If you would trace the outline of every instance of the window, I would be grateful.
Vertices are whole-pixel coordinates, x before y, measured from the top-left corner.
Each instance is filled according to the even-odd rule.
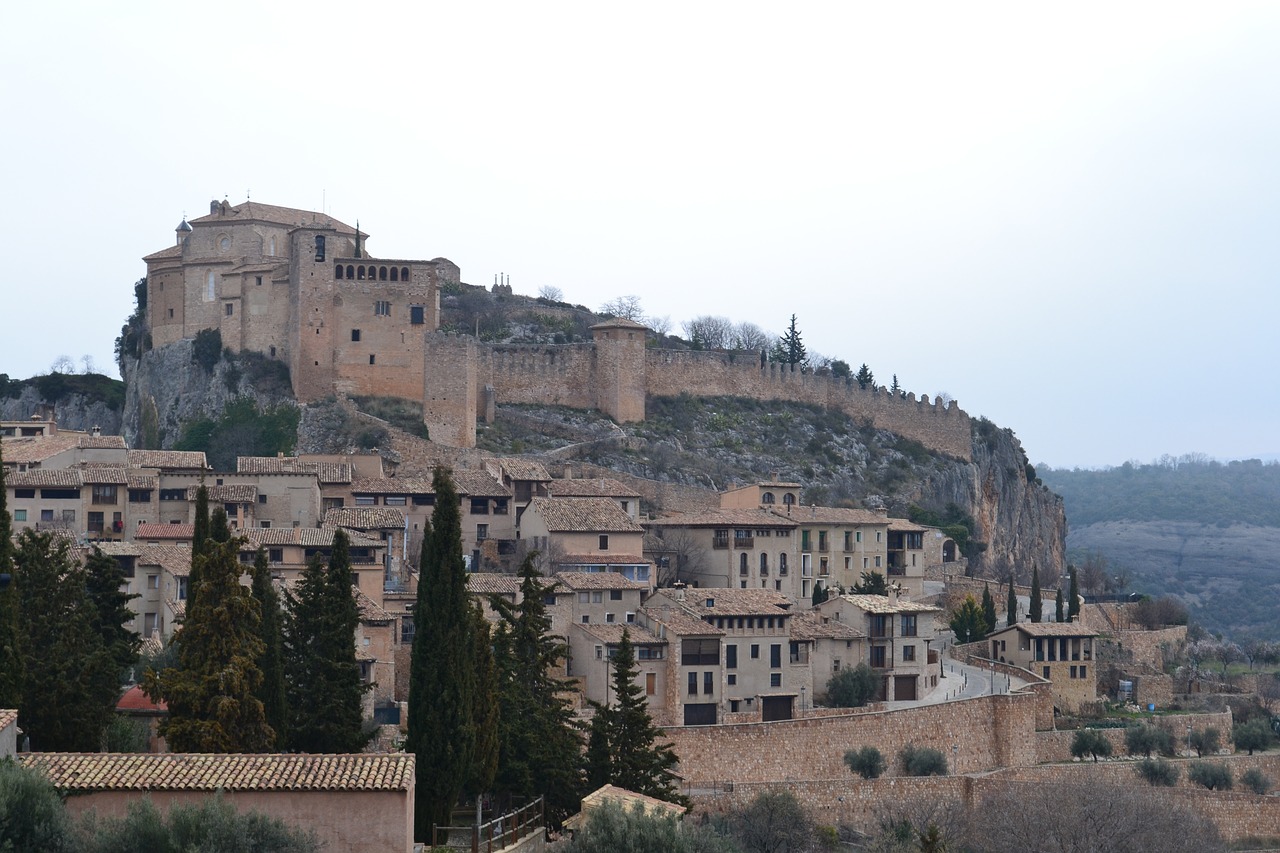
[[[917,636],[917,614],[903,614],[901,617],[901,636],[906,637],[913,637]]]
[[[268,551],[269,562],[274,563],[283,563],[283,548],[270,548]]]
[[[354,500],[356,506],[369,506],[376,505],[378,497],[370,495],[357,495]]]
[[[99,533],[103,532],[104,526],[104,514],[101,512],[94,512],[92,511],[88,513],[87,527],[89,532],[94,532]]]
[[[749,572],[748,565],[748,557],[745,552],[740,554],[739,566],[740,576],[747,576]]]
[[[652,696],[656,694],[656,674],[652,672],[645,673],[645,690],[647,696]]]
[[[758,644],[752,644],[750,648],[750,655],[751,659],[759,659],[759,652],[760,648]]]
[[[772,644],[770,647],[770,668],[781,668],[781,652],[782,646],[779,644]]]
[[[152,636],[157,630],[157,613],[144,613],[144,634],[148,637]]]
[[[775,495],[771,492],[764,492],[761,496],[761,503],[767,505],[771,505],[775,503]]]
[[[625,615],[625,621],[629,624],[634,624],[635,620],[635,612],[628,611]]]
[[[67,524],[75,524],[76,512],[74,509],[64,509],[62,512],[62,521]]]
[[[351,342],[357,342],[361,341],[361,330],[357,329],[351,329]]]
[[[420,325],[424,324],[424,306],[410,306],[410,314],[411,324],[416,325]]]
[[[878,554],[875,558],[875,568],[881,568],[882,558]]]
[[[770,688],[780,688],[782,685],[782,673],[770,673]]]
[[[786,553],[781,553],[779,556],[779,574],[783,576],[788,575],[788,562]]]
[[[1082,665],[1079,669],[1079,677],[1083,679],[1083,678],[1087,678],[1087,666]]]
[[[869,663],[872,668],[884,668],[886,664],[886,652],[884,646],[873,646],[870,650],[870,656]]]
[[[27,489],[23,488],[15,489],[15,499],[21,499],[25,498],[30,499],[34,499],[35,495],[35,489],[33,488]]]
[[[833,661],[833,672],[839,672],[840,670],[841,662],[839,658],[835,658]]]
[[[226,316],[233,316],[234,308],[233,303],[227,302],[224,307]]]
[[[882,542],[883,531],[877,531],[876,536],[876,542],[878,543]]]
[[[591,594],[591,599],[592,603],[602,603],[603,599],[603,591],[593,591]]]
[[[159,574],[147,574],[147,588],[150,590],[159,590]]]
[[[623,596],[622,595],[622,590],[610,590],[610,601],[621,601]]]
[[[81,490],[73,488],[69,489],[53,488],[41,488],[41,498],[46,499],[68,500],[73,499],[79,499]]]
[[[376,364],[376,354],[370,354],[368,358],[368,364],[372,365]]]
[[[401,616],[401,630],[400,632],[402,644],[411,644],[414,639],[416,629],[413,616]]]
[[[375,301],[375,316],[390,316],[391,310],[391,303],[388,301]]]
[[[606,620],[605,618],[606,623],[612,624],[615,623],[615,614],[611,612],[606,613]]]
[[[725,650],[725,664],[726,668],[731,669],[737,668],[737,645],[726,645]]]
[[[92,503],[100,505],[115,505],[118,501],[118,493],[116,485],[101,484],[92,486]]]
[[[326,253],[325,237],[322,235],[315,235],[315,262],[324,262]]]
[[[256,501],[260,504],[266,504],[267,500],[267,496],[264,494],[259,494]]]
[[[864,557],[862,561],[862,569],[869,569],[869,558]]]
[[[609,549],[609,536],[606,534],[599,534],[598,544],[599,550],[606,551]]]
[[[544,594],[543,601],[544,606],[556,606],[556,596],[554,592],[549,592]]]
[[[470,514],[475,515],[489,515],[490,506],[488,498],[480,497],[480,498],[470,498]]]
[[[1078,676],[1078,668],[1075,664],[1070,667],[1070,678],[1075,680]]]
[[[697,695],[698,691],[698,687],[697,672],[689,672],[687,677],[688,689],[688,695]]]
[[[15,509],[13,512],[13,517],[15,521],[23,522],[27,521],[27,509]]]
[[[489,538],[489,524],[477,524],[477,541],[483,541]]]
[[[704,672],[703,677],[703,693],[708,695],[714,692],[714,672]]]
[[[207,273],[206,282],[206,287],[204,297],[204,301],[211,302],[216,298],[216,284],[215,273],[211,271]]]
[[[590,616],[585,614],[581,616],[581,624],[590,624]]]
[[[128,493],[128,499],[130,503],[149,503],[151,499],[151,490],[139,489],[130,489]]]
[[[1043,670],[1043,676],[1047,681],[1050,677],[1050,667],[1044,665]]]
[[[789,507],[795,504],[796,500],[795,495],[786,492],[783,496],[783,504],[788,507]]]
[[[916,661],[916,653],[914,645],[904,645],[902,648],[902,660],[908,662]]]
[[[257,275],[259,276],[256,276],[256,286],[261,286],[263,280],[261,275]]]
[[[52,522],[54,519],[54,511],[51,509],[40,509],[40,522]]]
[[[706,639],[683,639],[681,646],[681,664],[686,665],[719,665],[719,640],[711,637]]]

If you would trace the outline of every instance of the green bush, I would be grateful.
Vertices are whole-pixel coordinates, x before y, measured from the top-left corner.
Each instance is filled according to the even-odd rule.
[[[220,330],[216,329],[203,329],[196,333],[193,345],[192,360],[208,373],[211,373],[222,356],[223,348]]]
[[[1087,756],[1092,756],[1095,763],[1099,757],[1111,756],[1113,749],[1111,742],[1101,731],[1091,728],[1078,729],[1071,745],[1071,753],[1074,757],[1082,759]]]
[[[1210,790],[1231,790],[1233,786],[1232,772],[1226,764],[1221,762],[1195,761],[1190,764],[1188,770],[1188,777],[1191,782],[1198,784]]]
[[[886,768],[885,760],[879,750],[872,746],[863,746],[860,750],[849,749],[844,756],[844,761],[851,771],[857,773],[865,779],[875,779],[882,775]]]
[[[1148,724],[1127,725],[1125,733],[1126,749],[1130,755],[1142,755],[1149,758],[1153,752],[1168,755],[1174,755],[1174,744],[1172,736],[1168,730]]]
[[[709,830],[677,819],[673,816],[661,816],[647,812],[638,804],[629,811],[612,802],[606,802],[589,812],[585,824],[564,849],[568,853],[596,853],[600,851],[630,851],[684,853],[730,853],[736,849],[726,840],[718,837]]]
[[[1216,754],[1221,748],[1221,738],[1220,731],[1215,727],[1208,727],[1202,730],[1194,730],[1190,737],[1191,748],[1195,750],[1198,757],[1202,757],[1205,753]]]
[[[1267,721],[1260,716],[1234,728],[1233,734],[1233,741],[1237,749],[1246,750],[1251,756],[1255,750],[1264,751],[1269,747],[1272,737],[1272,733]]]
[[[11,759],[0,760],[0,851],[38,851],[56,853],[73,850],[70,822],[58,792],[43,774],[23,768]]]
[[[1180,774],[1179,768],[1171,762],[1161,758],[1152,759],[1148,757],[1135,766],[1136,773],[1151,785],[1173,787],[1176,783]]]
[[[909,743],[900,754],[900,761],[905,775],[912,776],[945,776],[948,772],[947,762],[943,753],[939,750],[927,747],[917,747]]]
[[[1241,783],[1253,793],[1261,795],[1265,795],[1270,791],[1272,786],[1271,781],[1259,768],[1255,767],[1246,771],[1240,778]]]
[[[319,842],[311,833],[286,826],[283,822],[256,812],[239,813],[218,794],[197,805],[175,805],[169,811],[166,819],[148,798],[131,802],[125,817],[86,822],[86,842],[82,849],[88,853],[126,853],[143,850],[153,853],[185,853],[190,850],[205,853],[233,853],[250,850],[259,853],[317,853],[320,849]]]
[[[833,707],[842,708],[860,707],[866,705],[876,694],[880,681],[868,664],[864,662],[853,668],[846,668],[832,675],[828,682],[826,690],[826,702]]]

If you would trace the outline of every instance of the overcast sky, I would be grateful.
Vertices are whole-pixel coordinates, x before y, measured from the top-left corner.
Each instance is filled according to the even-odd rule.
[[[1225,460],[1280,453],[1276,273],[1280,263],[1280,4],[1056,4],[448,3],[95,3],[15,3],[0,29],[0,143],[6,192],[0,227],[11,243],[4,275],[0,370],[18,378],[46,371],[61,354],[107,367],[146,254],[172,245],[178,220],[205,214],[212,198],[321,209],[368,232],[373,255],[453,259],[471,284],[489,284],[502,271],[519,294],[550,286],[591,309],[618,295],[638,294],[647,313],[680,322],[715,313],[780,332],[794,312],[810,350],[860,364],[918,394],[950,393],[966,411],[1014,429],[1034,463],[1092,467],[1198,451]]]

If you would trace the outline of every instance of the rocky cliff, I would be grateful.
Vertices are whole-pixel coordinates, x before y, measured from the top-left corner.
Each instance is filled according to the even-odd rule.
[[[86,394],[71,393],[52,401],[47,399],[34,384],[23,388],[16,397],[0,399],[0,421],[28,420],[34,417],[54,419],[64,429],[86,431],[98,426],[104,434],[119,434],[122,421],[122,413],[119,406]]]

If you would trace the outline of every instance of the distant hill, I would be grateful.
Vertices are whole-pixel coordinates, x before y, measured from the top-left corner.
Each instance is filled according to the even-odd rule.
[[[1280,464],[1251,460],[1222,463],[1198,457],[1166,458],[1147,465],[1127,464],[1104,470],[1073,470],[1042,468],[1037,472],[1045,484],[1063,497],[1069,525],[1067,548],[1078,564],[1084,552],[1101,553],[1117,569],[1128,570],[1133,590],[1150,593],[1172,592],[1187,601],[1194,619],[1211,630],[1237,637],[1252,635],[1280,638]]]

